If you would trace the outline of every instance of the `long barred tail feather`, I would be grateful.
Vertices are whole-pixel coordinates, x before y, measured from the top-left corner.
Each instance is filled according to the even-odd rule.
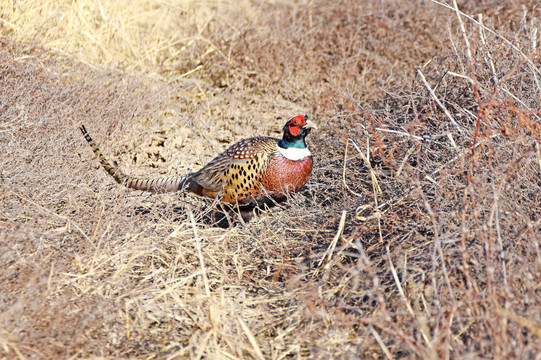
[[[127,177],[126,182],[122,184],[133,189],[146,191],[156,193],[175,192],[183,189],[187,178],[183,176],[174,175],[169,177],[148,179],[142,179],[130,177]]]
[[[80,128],[83,135],[98,158],[100,163],[107,173],[113,177],[115,181],[129,188],[156,193],[175,192],[183,189],[190,177],[188,176],[180,176],[176,175],[163,178],[146,179],[136,178],[125,174],[117,167],[111,164],[105,156],[101,152],[97,145],[90,136],[83,124]]]

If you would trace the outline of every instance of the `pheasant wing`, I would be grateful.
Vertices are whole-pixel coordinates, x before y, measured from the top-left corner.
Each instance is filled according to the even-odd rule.
[[[267,154],[275,149],[277,140],[269,137],[257,137],[239,141],[226,150],[226,151],[215,158],[191,177],[200,185],[208,191],[221,191],[232,184],[238,181],[238,173],[240,169],[244,169],[250,162],[259,159],[267,158]]]

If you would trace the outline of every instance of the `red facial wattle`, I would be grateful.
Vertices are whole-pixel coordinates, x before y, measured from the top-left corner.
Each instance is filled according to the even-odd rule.
[[[300,130],[300,126],[298,125],[289,125],[289,132],[290,132],[292,136],[297,136],[299,134]]]
[[[300,132],[300,127],[305,125],[306,123],[305,117],[301,115],[299,115],[290,119],[289,123],[288,121],[289,131],[292,136],[297,136]]]

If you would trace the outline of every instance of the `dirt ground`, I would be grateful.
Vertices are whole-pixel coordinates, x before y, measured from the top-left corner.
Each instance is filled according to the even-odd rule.
[[[541,125],[540,6],[535,1],[310,1],[149,1],[4,1],[0,11],[0,359],[98,358],[193,359],[458,359],[541,359]],[[320,126],[306,138],[314,157],[314,169],[307,186],[277,206],[265,209],[245,223],[232,211],[224,219],[217,203],[188,194],[150,194],[121,187],[102,169],[77,127],[84,124],[104,153],[130,175],[149,178],[194,172],[237,140],[257,135],[280,137],[286,119],[305,113]]]

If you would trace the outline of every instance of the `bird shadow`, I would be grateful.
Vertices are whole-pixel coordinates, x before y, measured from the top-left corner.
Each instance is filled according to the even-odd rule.
[[[283,202],[286,199],[266,199],[241,205],[235,204],[220,203],[209,205],[202,205],[202,209],[197,212],[196,221],[201,224],[227,229],[240,225],[245,225],[258,216]],[[172,222],[181,222],[186,221],[186,216],[188,208],[185,206],[175,206],[166,210],[166,205],[158,205],[161,214],[167,210],[173,214]],[[156,213],[156,207],[149,208],[143,206],[139,206],[134,209],[133,216],[140,216]]]

